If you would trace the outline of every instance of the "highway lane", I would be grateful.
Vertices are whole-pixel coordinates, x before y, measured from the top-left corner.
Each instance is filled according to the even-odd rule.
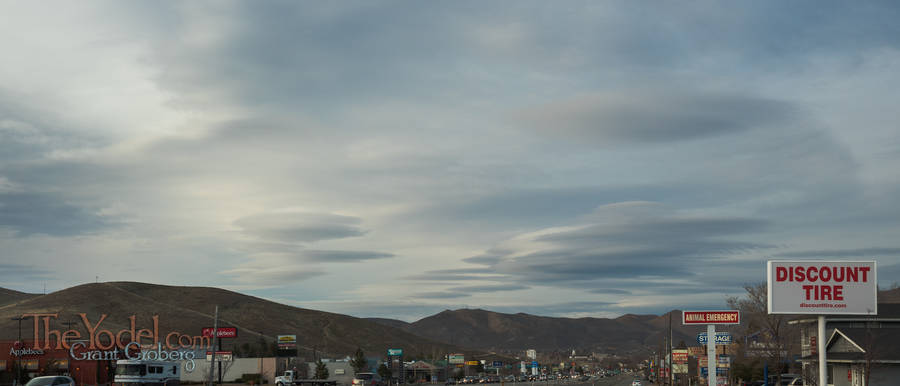
[[[562,381],[549,381],[527,382],[505,383],[505,386],[578,386],[631,386],[632,382],[635,378],[635,376],[631,374],[621,374],[617,376],[597,379],[596,381],[581,382],[564,380]],[[641,380],[644,386],[653,385],[645,380]]]

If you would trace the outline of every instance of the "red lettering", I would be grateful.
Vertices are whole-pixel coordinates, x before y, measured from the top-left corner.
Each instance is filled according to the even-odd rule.
[[[776,281],[784,281],[788,279],[788,273],[786,267],[782,267],[778,266],[780,267],[776,267]]]
[[[100,319],[97,324],[92,327],[88,319],[84,313],[78,314],[80,315],[85,326],[88,332],[90,340],[89,339],[90,344],[88,348],[90,350],[96,350],[96,337],[95,332],[105,319],[107,316],[107,314],[102,314]]]
[[[60,331],[56,330],[50,330],[49,326],[50,322],[50,317],[53,315],[49,315],[41,318],[44,320],[44,349],[49,350],[51,349],[51,336],[55,336],[56,340],[57,350],[62,349],[61,342],[61,335]]]
[[[816,267],[808,267],[806,270],[807,277],[808,281],[813,282],[815,282],[818,278],[818,268]],[[815,273],[816,277],[813,276],[813,273]]]
[[[827,282],[831,280],[832,272],[831,273],[831,268],[827,266],[825,266],[820,268],[819,273],[820,280],[823,282]]]
[[[153,341],[154,345],[158,343],[159,343],[159,316],[155,314],[152,318],[153,320],[154,332]]]
[[[806,300],[810,300],[810,293],[814,286],[810,285],[804,285],[801,287],[805,290]]]
[[[33,332],[34,336],[33,349],[36,350],[41,350],[40,344],[39,337],[39,318],[46,317],[58,317],[58,314],[49,314],[31,313],[21,314],[21,318],[34,317],[34,325]]]
[[[840,285],[836,285],[835,287],[834,285],[834,292],[833,290],[834,300],[844,301],[842,300],[844,300],[842,291],[844,286]]]
[[[130,323],[130,329],[128,330],[124,329],[119,331],[116,335],[116,344],[120,349],[124,349],[130,341],[137,341],[135,322],[136,317],[133,315],[129,317]],[[130,340],[128,341],[123,340],[122,335],[128,332]]]
[[[847,274],[847,281],[850,282],[858,282],[858,267],[848,267]]]
[[[115,343],[114,335],[111,331],[107,330],[102,330],[97,332],[96,336],[97,346],[100,350],[109,350],[116,346],[116,341]],[[101,335],[107,335],[108,345],[103,345],[101,339],[100,340]]]
[[[170,332],[170,333],[166,335],[165,342],[166,346],[168,350],[174,350],[178,347],[170,342],[170,338],[173,336],[178,336],[178,332]],[[176,337],[176,341],[177,343],[177,339]]]
[[[832,300],[831,287],[832,286],[824,285],[820,287],[820,293],[822,295],[818,297],[822,300]]]
[[[870,269],[870,267],[859,267],[859,269],[862,273],[862,280],[863,282],[867,282],[867,274]]]
[[[840,282],[844,281],[845,277],[845,273],[846,267],[836,267],[834,268],[833,269],[833,278],[835,282]],[[840,271],[840,275],[838,274]]]
[[[795,271],[796,275],[794,281],[803,282],[801,281],[806,281],[806,277],[804,271],[804,267],[800,266],[802,267],[796,267]]]
[[[68,342],[69,339],[76,339],[81,338],[81,335],[79,331],[72,329],[74,330],[69,330],[64,332],[62,335],[62,344],[64,348],[68,350],[70,348],[70,344]]]

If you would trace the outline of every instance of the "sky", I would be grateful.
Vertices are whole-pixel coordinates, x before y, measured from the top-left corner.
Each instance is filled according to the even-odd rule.
[[[447,309],[474,308],[565,317],[614,317],[628,313],[662,313],[672,309],[723,308],[726,297],[744,294],[743,285],[764,282],[767,259],[877,260],[879,284],[887,289],[900,281],[900,6],[896,2],[782,1],[729,2],[539,1],[363,1],[1,2],[0,34],[0,287],[33,293],[50,292],[97,281],[134,281],[183,286],[215,286],[296,306],[357,316],[415,320]]]

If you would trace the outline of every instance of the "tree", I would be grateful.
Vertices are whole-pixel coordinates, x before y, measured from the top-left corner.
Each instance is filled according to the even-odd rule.
[[[380,378],[388,384],[392,376],[392,371],[388,368],[386,364],[383,363],[378,367],[377,372]]]
[[[731,309],[740,310],[742,322],[741,327],[745,328],[745,335],[749,335],[759,331],[761,347],[755,348],[762,357],[767,359],[768,363],[777,367],[777,385],[781,382],[781,366],[785,358],[792,350],[798,342],[796,327],[792,328],[787,323],[789,316],[780,314],[768,314],[767,284],[763,282],[753,285],[745,285],[746,298],[730,297],[725,300]]]
[[[325,363],[320,359],[318,359],[316,363],[315,375],[315,379],[328,379],[329,375],[329,372]]]
[[[367,370],[368,364],[367,360],[363,351],[358,347],[355,352],[353,357],[350,361],[350,364],[353,368],[355,373],[365,372]]]

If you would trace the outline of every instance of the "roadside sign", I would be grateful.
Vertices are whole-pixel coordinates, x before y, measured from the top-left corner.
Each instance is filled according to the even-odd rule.
[[[216,351],[216,360],[219,361],[232,361],[233,359],[233,353],[230,351]],[[208,351],[206,353],[206,360],[211,362],[212,358],[212,352]]]
[[[700,324],[704,325],[717,324],[740,324],[740,312],[732,309],[727,311],[683,311],[683,324],[688,325],[696,325]]]
[[[877,267],[875,261],[816,261],[803,260],[799,261],[767,261],[768,314],[804,314],[827,315],[834,314],[877,315]]]
[[[535,368],[539,366],[538,362],[536,361],[532,361],[531,364],[532,367]]]
[[[731,334],[727,332],[716,332],[715,340],[715,344],[720,345],[727,345],[733,343],[733,338]],[[697,342],[702,345],[707,344],[708,340],[707,333],[703,332],[697,335]]]
[[[296,335],[278,335],[277,337],[278,347],[283,349],[296,347],[297,340]]]
[[[448,362],[451,364],[462,364],[465,362],[464,358],[464,354],[449,354],[448,358]]]
[[[237,338],[237,327],[219,327],[215,328],[216,332],[216,337],[221,338]],[[207,327],[202,329],[201,335],[204,337],[212,337],[214,328],[212,327]]]
[[[492,366],[492,367],[497,368],[503,367],[503,362],[501,361],[493,361]]]
[[[476,360],[477,361],[466,361],[466,365],[476,366],[480,364],[480,362]]]
[[[403,350],[401,349],[388,349],[387,352],[388,356],[399,356],[403,355]]]
[[[683,364],[687,363],[688,359],[688,349],[672,349],[672,362],[678,364]]]

